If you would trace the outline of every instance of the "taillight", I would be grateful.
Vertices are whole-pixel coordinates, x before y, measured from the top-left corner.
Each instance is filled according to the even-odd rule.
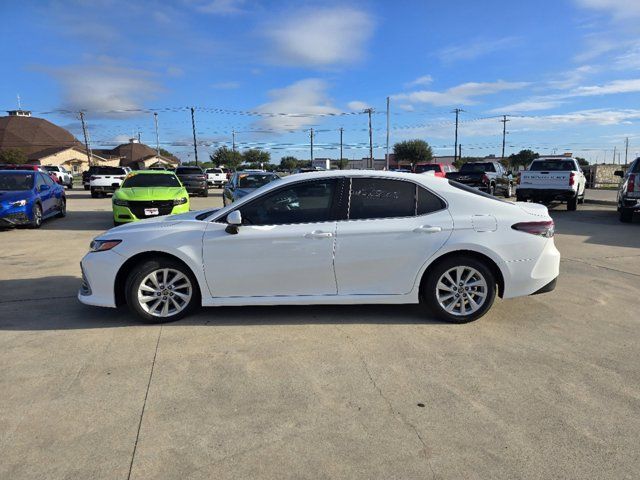
[[[569,181],[569,185],[572,186],[574,185],[575,181],[574,176],[575,178],[575,173],[573,172],[570,173]]]
[[[627,185],[627,192],[634,192],[635,188],[635,175],[631,174],[629,177]]]
[[[544,237],[549,238],[553,237],[554,233],[554,223],[551,219],[551,221],[529,222],[523,222],[512,225],[512,229],[535,235]]]
[[[486,184],[488,184],[490,182],[489,178],[486,174],[482,176],[482,182]]]

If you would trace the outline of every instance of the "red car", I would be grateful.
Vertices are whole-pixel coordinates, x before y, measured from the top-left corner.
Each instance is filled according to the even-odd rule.
[[[0,164],[0,170],[28,170],[39,171],[49,176],[55,183],[60,184],[60,180],[53,174],[44,169],[40,165],[26,164]]]
[[[444,178],[448,172],[452,172],[456,171],[454,167],[450,165],[441,163],[426,163],[422,164],[416,164],[414,168],[414,173],[424,173],[433,171],[435,176]]]

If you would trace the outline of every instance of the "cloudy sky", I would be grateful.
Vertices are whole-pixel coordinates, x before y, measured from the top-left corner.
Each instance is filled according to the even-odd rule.
[[[612,160],[614,147],[624,156],[624,140],[628,136],[630,157],[640,151],[640,2],[626,0],[448,1],[444,0],[331,2],[223,0],[127,1],[111,0],[41,1],[3,0],[0,4],[3,73],[0,77],[0,108],[15,108],[19,93],[23,107],[80,135],[76,111],[85,110],[93,145],[112,145],[139,133],[144,143],[156,144],[152,111],[158,112],[160,143],[186,160],[192,159],[190,107],[195,107],[200,156],[230,142],[233,129],[240,149],[255,146],[269,149],[277,162],[285,153],[308,159],[309,128],[315,128],[315,156],[338,156],[339,128],[344,128],[345,157],[360,158],[368,153],[367,116],[361,113],[364,108],[374,107],[373,124],[377,157],[384,155],[386,96],[391,98],[391,142],[412,137],[426,139],[439,154],[453,154],[453,108],[462,108],[459,136],[464,155],[500,154],[502,128],[501,115],[508,114],[507,154],[529,147],[544,153],[571,151],[592,161]]]

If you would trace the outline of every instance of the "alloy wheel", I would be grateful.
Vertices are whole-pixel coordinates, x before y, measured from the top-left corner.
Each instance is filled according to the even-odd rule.
[[[139,285],[137,293],[137,297],[139,304],[144,311],[153,316],[163,318],[174,316],[183,311],[189,305],[193,292],[193,288],[191,282],[187,276],[178,270],[170,268],[162,268],[151,272],[143,278]]]
[[[465,316],[470,315],[478,311],[484,304],[487,298],[488,289],[486,280],[482,274],[477,270],[468,266],[458,266],[448,270],[441,276],[436,285],[436,298],[440,306],[448,313],[455,316]]]

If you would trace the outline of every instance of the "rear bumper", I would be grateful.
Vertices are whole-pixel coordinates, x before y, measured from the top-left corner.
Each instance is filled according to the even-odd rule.
[[[555,281],[559,275],[560,259],[560,253],[555,246],[553,239],[549,239],[538,257],[530,260],[522,260],[507,262],[503,264],[506,268],[503,272],[505,283],[505,288],[503,298],[512,298],[522,296],[526,296],[547,291],[551,291],[555,286]]]
[[[621,207],[626,210],[640,211],[640,199],[633,198],[623,197],[621,201]]]
[[[557,282],[557,277],[550,282],[532,294],[532,295],[536,295],[550,292],[554,290],[555,290]]]
[[[114,193],[119,187],[119,185],[115,186],[114,185],[104,186],[93,186],[94,185],[90,186],[91,191],[100,192]]]
[[[517,198],[524,200],[546,200],[544,201],[561,200],[566,201],[575,197],[576,191],[568,189],[535,189],[517,186]]]

